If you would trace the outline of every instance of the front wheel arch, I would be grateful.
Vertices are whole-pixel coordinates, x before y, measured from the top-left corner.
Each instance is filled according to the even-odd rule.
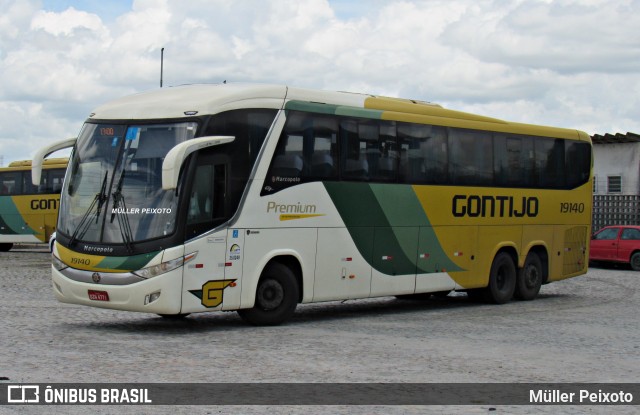
[[[238,310],[238,313],[243,320],[253,325],[260,326],[269,326],[278,325],[289,319],[293,314],[299,301],[300,295],[300,290],[297,278],[293,270],[289,267],[280,262],[275,261],[268,264],[262,272],[256,288],[254,306],[251,308]]]

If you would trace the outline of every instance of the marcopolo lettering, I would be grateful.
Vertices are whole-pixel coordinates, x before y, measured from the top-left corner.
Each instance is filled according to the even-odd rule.
[[[452,200],[452,213],[454,217],[526,217],[537,217],[539,208],[539,201],[537,197],[529,197],[525,196],[521,197],[506,196],[476,195],[455,195]]]

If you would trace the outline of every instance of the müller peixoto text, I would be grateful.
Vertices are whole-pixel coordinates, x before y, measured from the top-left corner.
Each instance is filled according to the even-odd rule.
[[[530,390],[529,399],[530,403],[585,403],[602,403],[606,404],[613,403],[633,403],[634,398],[632,394],[624,391],[610,392],[605,392],[599,389],[596,393],[585,389],[580,389],[579,392],[564,392],[558,389],[539,389],[537,390]]]

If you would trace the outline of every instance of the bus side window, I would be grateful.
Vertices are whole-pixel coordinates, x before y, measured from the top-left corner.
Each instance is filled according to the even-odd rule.
[[[565,163],[567,184],[567,188],[574,188],[586,183],[589,179],[591,164],[591,146],[585,142],[573,141],[567,140],[565,143]]]
[[[534,141],[535,153],[535,165],[536,169],[535,174],[537,181],[537,186],[543,188],[565,188],[565,164],[564,143],[562,139],[538,138]]]
[[[189,236],[194,236],[212,228],[227,219],[225,210],[226,174],[226,165],[222,164],[201,164],[196,167],[189,202],[187,217],[187,223]]]
[[[492,185],[494,168],[493,161],[493,144],[491,132],[467,130],[455,128],[451,128],[449,132],[449,171],[451,184],[456,185]]]
[[[281,177],[290,178],[300,178],[304,169],[303,148],[303,137],[298,135],[289,135],[284,141],[284,149],[274,157],[272,168],[272,174],[279,178]]]
[[[358,157],[365,162],[356,162],[360,165],[364,164],[367,168],[368,178],[373,181],[384,182],[395,181],[397,173],[398,163],[398,158],[395,123],[391,122],[376,120],[360,120],[358,124],[358,136],[360,151]]]
[[[534,179],[533,175],[534,169],[533,140],[531,137],[507,135],[496,133],[494,136],[494,184],[497,186],[533,187],[534,183]]]
[[[361,127],[359,132],[359,127],[357,122],[353,120],[342,120],[340,124],[339,132],[342,152],[341,154],[342,160],[342,178],[345,180],[368,180],[369,176],[369,165],[367,155],[367,139],[377,140],[377,136],[371,137],[375,132],[370,129]]]
[[[22,194],[35,194],[39,193],[39,186],[33,186],[31,178],[31,171],[22,171]],[[42,173],[43,181],[46,176],[46,171],[43,171]]]
[[[50,179],[50,183],[51,189],[53,193],[59,193],[61,192],[65,174],[65,169],[56,169],[55,170],[51,170],[49,175]]]
[[[338,169],[337,117],[319,114],[290,111],[287,122],[280,136],[265,182],[266,185],[261,194],[272,193],[297,184],[307,182],[337,179]]]
[[[448,149],[446,128],[438,126],[399,123],[397,128],[400,147],[400,181],[404,183],[442,184],[447,182],[447,159]]]
[[[7,195],[20,194],[22,189],[21,188],[21,180],[22,176],[20,172],[7,172],[0,174],[0,194]]]

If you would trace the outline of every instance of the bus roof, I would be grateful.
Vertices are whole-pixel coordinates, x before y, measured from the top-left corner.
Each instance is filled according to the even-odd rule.
[[[427,102],[348,92],[337,92],[289,87],[282,85],[231,83],[229,84],[195,84],[163,88],[124,97],[107,103],[95,109],[88,119],[103,120],[117,119],[122,120],[155,119],[177,119],[197,115],[213,114],[227,110],[242,108],[266,108],[281,109],[287,104],[287,108],[304,108],[311,111],[411,122],[466,128],[584,140],[591,140],[587,134],[576,130],[509,122],[498,119],[444,108],[439,105]]]
[[[43,168],[66,167],[68,162],[68,158],[51,158],[49,159],[45,159],[43,163]],[[20,160],[11,162],[7,167],[0,168],[4,170],[10,169],[15,170],[27,170],[31,167],[32,161],[30,160]],[[25,169],[19,169],[23,167]]]

